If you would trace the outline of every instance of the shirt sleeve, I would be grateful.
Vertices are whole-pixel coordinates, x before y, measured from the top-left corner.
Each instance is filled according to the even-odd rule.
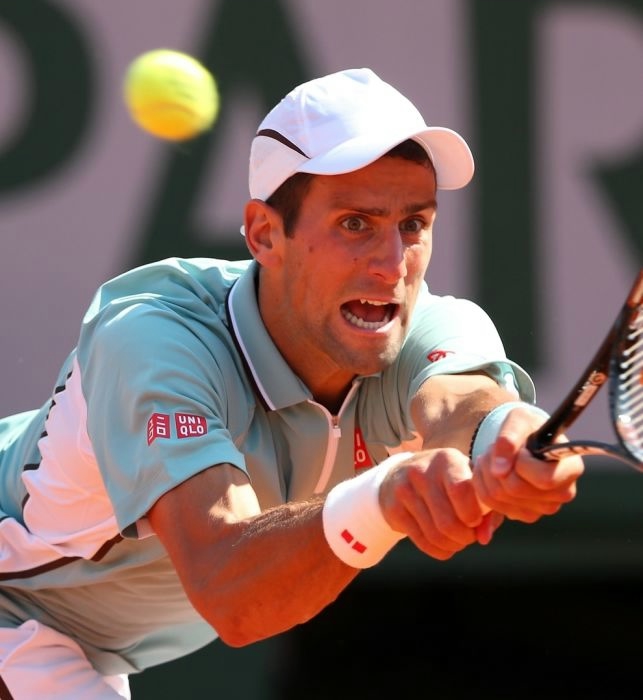
[[[442,374],[454,374],[479,370],[488,374],[500,385],[515,394],[516,398],[532,403],[535,401],[535,389],[531,377],[521,366],[507,357],[502,341],[494,324],[486,312],[476,304],[468,300],[451,297],[429,297],[429,302],[419,309],[404,347],[404,361],[408,363],[408,370],[412,378],[409,384],[409,402],[423,382],[431,376]]]
[[[235,376],[235,369],[223,339],[224,332],[216,333],[218,318],[201,303],[179,309],[158,297],[109,305],[85,324],[78,347],[78,357],[84,398],[87,406],[87,432],[121,531],[127,535],[131,526],[142,517],[162,494],[202,470],[220,463],[229,463],[245,470],[245,462],[227,428],[226,376]]]

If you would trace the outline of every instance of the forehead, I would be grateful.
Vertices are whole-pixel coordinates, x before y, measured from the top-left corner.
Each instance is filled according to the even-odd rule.
[[[313,178],[309,191],[310,197],[325,201],[326,205],[336,208],[351,207],[358,201],[372,202],[381,201],[394,202],[416,202],[424,206],[435,206],[437,186],[435,172],[430,162],[420,163],[396,156],[385,156],[359,170],[337,175],[318,175]]]

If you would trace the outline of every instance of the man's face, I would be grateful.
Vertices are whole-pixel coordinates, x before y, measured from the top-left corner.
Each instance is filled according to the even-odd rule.
[[[401,158],[386,156],[361,170],[341,175],[315,177],[302,204],[296,227],[289,238],[280,231],[273,237],[278,259],[262,271],[260,293],[261,311],[269,331],[287,361],[317,397],[335,397],[343,393],[354,376],[375,373],[390,365],[399,353],[432,252],[432,227],[436,212],[436,184],[433,169]]]

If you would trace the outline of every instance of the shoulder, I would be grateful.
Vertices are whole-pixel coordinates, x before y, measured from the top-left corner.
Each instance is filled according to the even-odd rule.
[[[439,333],[441,337],[449,333],[463,333],[469,337],[475,336],[482,337],[490,335],[495,339],[497,335],[497,329],[489,314],[479,305],[471,300],[450,295],[434,295],[424,288],[418,299],[410,327],[410,333],[419,333],[423,335],[430,333]]]
[[[225,300],[232,285],[248,268],[250,261],[232,262],[205,258],[193,259],[170,258],[130,270],[103,284],[96,293],[84,317],[78,344],[78,356],[82,366],[88,362],[90,353],[123,361],[147,363],[152,355],[156,361],[165,355],[174,362],[190,356],[192,362],[210,361],[215,347],[229,344],[226,320]]]
[[[234,283],[250,266],[251,260],[237,261],[229,261],[206,258],[168,258],[131,269],[111,279],[100,286],[95,295],[86,314],[84,321],[89,322],[108,307],[147,303],[160,305],[164,303],[187,306],[197,303],[204,303],[216,310],[223,304],[229,290]]]

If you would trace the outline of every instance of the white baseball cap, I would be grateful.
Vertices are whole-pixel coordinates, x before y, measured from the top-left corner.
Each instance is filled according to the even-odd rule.
[[[464,187],[473,177],[474,163],[470,149],[462,136],[449,128],[427,125],[416,107],[403,95],[367,68],[345,70],[309,81],[296,87],[271,110],[260,125],[251,147],[249,170],[249,188],[251,198],[265,200],[289,177],[298,172],[331,175],[355,171],[375,161],[395,146],[408,139],[414,139],[426,150],[436,171],[438,189],[456,189]]]

